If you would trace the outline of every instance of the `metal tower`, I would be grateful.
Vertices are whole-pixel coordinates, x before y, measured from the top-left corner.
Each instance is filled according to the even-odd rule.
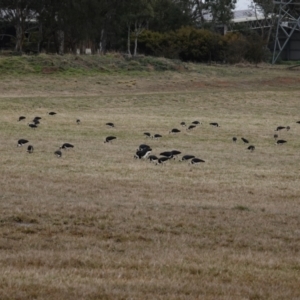
[[[287,44],[296,29],[300,31],[300,0],[281,0],[279,1],[274,1],[274,5],[275,4],[279,5],[279,9],[278,16],[276,33],[274,49],[273,54],[272,64],[275,64],[278,58]],[[282,37],[281,32],[285,35]]]

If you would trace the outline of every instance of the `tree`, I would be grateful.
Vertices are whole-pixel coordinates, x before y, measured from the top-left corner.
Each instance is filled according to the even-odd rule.
[[[62,55],[64,52],[64,15],[63,10],[67,5],[66,0],[37,0],[38,4],[35,6],[37,18],[39,29],[39,51],[43,45],[47,42],[47,51],[49,51],[51,42],[54,42],[56,50],[56,52]]]
[[[93,27],[97,28],[96,39],[99,40],[99,45],[100,53],[105,54],[107,47],[118,47],[121,43],[124,26],[123,21],[127,8],[127,0],[94,0],[98,2],[97,9],[93,10],[97,13],[96,14],[93,19],[94,24]]]
[[[128,55],[131,56],[130,43],[131,32],[133,32],[134,42],[134,56],[138,55],[137,54],[137,44],[139,35],[148,27],[149,19],[154,16],[153,6],[152,0],[133,0],[128,3],[127,10],[125,17],[126,22],[127,26],[127,47]]]
[[[204,16],[207,12],[206,13],[206,8],[205,4],[203,0],[190,0],[192,1],[193,9],[193,18],[196,24],[198,24],[203,25],[206,21]]]
[[[38,19],[40,26],[42,29],[42,40],[47,41],[47,50],[50,51],[50,44],[54,42],[55,50],[58,54],[63,55],[66,47],[72,51],[75,52],[80,41],[88,39],[93,36],[94,30],[93,32],[92,22],[94,19],[94,15],[88,15],[92,12],[94,12],[93,8],[90,8],[92,1],[72,0],[40,0],[38,8]]]
[[[15,52],[22,52],[26,32],[32,29],[33,25],[35,22],[37,17],[35,8],[36,0],[0,0],[0,21],[5,22],[13,26],[15,29],[16,34],[15,39]]]
[[[205,7],[209,13],[210,13],[212,18],[211,21],[212,26],[214,27],[218,24],[224,25],[228,25],[231,20],[232,20],[233,16],[233,12],[237,0],[206,0],[205,5]]]
[[[149,26],[153,31],[160,32],[164,32],[172,30],[176,30],[184,26],[191,26],[194,24],[193,15],[193,8],[190,0],[188,1],[160,0],[155,0],[153,4],[154,17],[149,21]]]

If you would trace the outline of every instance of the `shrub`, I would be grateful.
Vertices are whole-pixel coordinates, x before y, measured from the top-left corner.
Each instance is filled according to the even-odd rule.
[[[223,45],[222,36],[216,33],[210,32],[212,31],[202,29],[198,29],[191,27],[184,27],[176,31],[177,39],[178,39],[179,55],[180,58],[185,61],[189,61],[204,62],[213,60],[214,61],[218,61],[223,60]]]
[[[225,45],[225,61],[232,64],[237,63],[243,60],[244,59],[247,52],[247,48],[248,44],[247,43],[247,39],[241,34],[237,32],[231,32],[226,34],[223,38]]]
[[[212,32],[207,30],[200,29],[196,29],[192,27],[183,27],[176,31],[171,31],[163,34],[161,33],[146,31],[142,34],[139,40],[139,46],[140,50],[149,55],[162,56],[169,58],[175,59],[179,58],[185,61],[195,61],[200,62],[214,60],[223,60],[224,43],[221,35]]]
[[[163,35],[162,33],[146,30],[140,35],[139,40],[139,50],[145,54],[147,55],[158,56],[163,56],[163,52],[161,46],[162,48]]]
[[[237,63],[244,60],[254,63],[258,63],[270,59],[270,54],[263,39],[254,31],[249,31],[243,34],[239,32],[232,32],[228,33],[224,36],[206,29],[197,29],[193,27],[183,27],[175,31],[171,31],[163,33],[148,31],[144,31],[139,38],[139,51],[147,55],[158,56],[173,59],[180,59],[184,61],[202,62],[219,61],[225,61],[229,63]]]
[[[257,63],[268,60],[268,50],[265,42],[259,34],[254,31],[252,31],[246,36],[247,40],[247,51],[245,55],[245,59],[250,62]]]

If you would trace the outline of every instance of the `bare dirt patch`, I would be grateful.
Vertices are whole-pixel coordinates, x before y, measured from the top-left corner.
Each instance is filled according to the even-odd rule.
[[[44,67],[44,69],[43,67],[41,71],[42,73],[43,74],[51,74],[56,73],[60,70],[59,69],[58,67]]]

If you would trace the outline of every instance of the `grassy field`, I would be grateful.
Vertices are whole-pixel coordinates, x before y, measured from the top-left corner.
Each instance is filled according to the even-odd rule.
[[[15,58],[25,62],[15,66],[9,58],[0,58],[0,65],[4,71],[0,77],[0,152],[1,156],[0,199],[0,299],[288,299],[300,299],[300,196],[299,173],[300,125],[299,96],[300,88],[299,69],[288,70],[284,67],[212,66],[176,63],[174,68],[157,69],[156,64],[136,62],[122,62],[144,67],[140,70],[117,69],[110,72],[75,70],[67,67],[49,72],[40,67],[40,61],[35,61],[28,74],[24,71],[28,58]],[[190,165],[175,159],[163,166],[132,158],[141,143],[148,143],[153,149],[152,154],[175,149],[205,160],[202,165]],[[273,136],[278,125],[292,127],[289,131],[279,131],[279,138],[287,141],[286,145],[276,146]],[[64,152],[61,158],[55,157],[54,153],[65,141],[74,144],[75,148]],[[27,145],[16,147],[19,138],[27,138],[36,150],[31,154],[26,152]],[[183,121],[188,124],[197,119],[203,123],[189,132],[178,124]],[[36,115],[41,117],[41,123],[35,131],[27,125]],[[163,135],[161,140],[146,139],[142,134],[147,131]],[[241,141],[241,137],[247,138],[256,148],[252,154]],[[118,137],[111,145],[103,142],[108,134]],[[182,131],[175,136],[167,132],[176,127]],[[210,127],[209,122],[219,122],[220,128]],[[115,122],[115,129],[104,125],[108,122]],[[17,122],[20,115],[26,116],[26,120]],[[54,65],[63,64],[56,56]],[[49,110],[57,112],[55,116],[48,115]],[[233,135],[239,139],[236,144],[232,142]],[[107,69],[114,64],[112,57]],[[80,125],[75,124],[78,117],[81,121]],[[166,60],[165,65],[174,65]]]

